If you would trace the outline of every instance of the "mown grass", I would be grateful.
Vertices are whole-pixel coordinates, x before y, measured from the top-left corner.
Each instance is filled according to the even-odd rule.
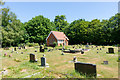
[[[2,63],[2,68],[6,68],[8,70],[8,74],[3,76],[5,79],[5,77],[10,78],[22,78],[26,76],[31,75],[35,73],[39,72],[41,73],[31,76],[31,78],[66,78],[86,78],[86,76],[85,75],[81,75],[77,72],[75,72],[74,67],[74,63],[69,62],[72,61],[73,57],[76,56],[78,61],[88,63],[96,64],[97,66],[97,74],[99,74],[100,75],[96,78],[118,78],[118,61],[117,63],[118,57],[118,51],[117,47],[114,47],[115,51],[115,54],[108,54],[106,53],[108,49],[106,49],[113,46],[104,46],[106,47],[101,49],[103,50],[97,50],[97,49],[94,45],[94,48],[92,48],[90,47],[91,50],[82,55],[82,54],[79,53],[75,54],[63,53],[66,55],[61,55],[62,52],[59,50],[53,50],[52,52],[48,52],[40,53],[39,50],[39,48],[29,47],[26,48],[28,49],[24,49],[18,50],[13,53],[11,53],[12,49],[12,47],[11,46],[10,50],[3,50],[2,52],[3,54],[1,56],[5,53],[10,54],[12,54],[12,56],[10,59],[8,56],[4,57],[2,57]],[[49,67],[42,68],[38,65],[41,65],[41,63],[40,59],[43,55],[44,54],[45,54],[46,60],[49,65]],[[37,60],[38,58],[38,62],[34,63],[29,62],[29,55],[30,53],[34,53],[36,57]],[[107,65],[102,64],[105,60],[109,61],[109,64]],[[71,49],[73,47],[71,46],[67,46],[67,49]],[[52,49],[52,47],[47,47],[50,49]],[[19,60],[18,63],[15,59]],[[79,46],[75,45],[73,46],[79,47]],[[97,47],[99,48],[103,47],[101,46]],[[36,49],[38,52],[34,52]],[[85,48],[84,46],[80,46],[83,47]],[[18,53],[15,52],[19,51],[18,52]],[[23,52],[23,54],[20,53]],[[110,74],[107,74],[108,73]]]

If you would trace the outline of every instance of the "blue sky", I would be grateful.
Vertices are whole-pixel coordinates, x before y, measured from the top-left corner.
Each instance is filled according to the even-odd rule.
[[[43,15],[44,17],[48,18],[52,21],[54,21],[55,16],[60,15],[65,15],[67,19],[68,22],[70,23],[75,20],[80,19],[84,19],[88,21],[90,21],[94,19],[101,19],[99,20],[105,19],[109,19],[110,17],[115,15],[118,11],[118,3],[116,2],[6,2],[4,7],[7,7],[8,6],[12,12],[13,12],[18,16],[16,17],[22,21],[20,22],[24,22],[23,23],[28,21],[34,17],[39,15]]]

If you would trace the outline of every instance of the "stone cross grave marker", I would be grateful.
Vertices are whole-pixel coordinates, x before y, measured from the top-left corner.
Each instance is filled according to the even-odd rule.
[[[46,55],[43,55],[43,57],[41,57],[41,66],[46,66],[46,58],[44,56]]]
[[[30,56],[30,62],[37,62],[37,60],[35,60],[35,54],[31,53]]]
[[[114,48],[108,48],[108,52],[110,53],[114,53]]]
[[[75,70],[79,72],[80,73],[86,74],[86,76],[94,76],[96,79],[97,74],[96,65],[94,64],[86,63],[76,62],[74,63],[75,69]]]

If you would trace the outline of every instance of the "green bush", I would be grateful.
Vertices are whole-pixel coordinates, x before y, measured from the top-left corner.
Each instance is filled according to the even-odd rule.
[[[34,43],[34,46],[39,46],[39,44],[38,43]]]
[[[57,45],[57,42],[53,42],[53,44],[56,48]]]
[[[27,43],[26,45],[30,47],[33,47],[34,45],[34,43]]]
[[[60,44],[60,47],[62,47],[62,44]]]

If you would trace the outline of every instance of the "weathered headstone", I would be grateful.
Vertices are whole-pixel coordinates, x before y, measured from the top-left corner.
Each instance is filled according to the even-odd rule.
[[[88,45],[84,46],[88,49],[89,47],[89,43],[86,44]]]
[[[84,51],[82,49],[81,54],[84,54]]]
[[[30,62],[37,62],[37,60],[35,60],[35,54],[31,53],[30,56]]]
[[[86,76],[94,76],[96,78],[97,75],[96,66],[97,65],[88,63],[75,62],[75,64],[74,62],[75,70],[83,74],[86,74]]]
[[[23,52],[20,53],[23,54]]]
[[[98,48],[97,50],[99,50]]]
[[[21,49],[21,47],[18,47],[18,49]]]
[[[108,61],[103,61],[104,64],[108,64]]]
[[[64,55],[63,51],[61,55]]]
[[[40,44],[40,52],[42,52],[42,46]]]
[[[23,49],[25,49],[25,45],[24,44]]]
[[[34,51],[37,52],[37,50]]]
[[[75,48],[75,46],[72,47]]]
[[[102,48],[99,49],[102,50]]]
[[[41,56],[41,66],[46,66],[46,57],[45,59],[44,54],[42,58]]]
[[[76,56],[74,56],[73,61],[73,62],[77,62],[77,60]]]
[[[114,48],[108,48],[108,52],[110,53],[114,53]]]
[[[16,47],[14,49],[16,52]]]

